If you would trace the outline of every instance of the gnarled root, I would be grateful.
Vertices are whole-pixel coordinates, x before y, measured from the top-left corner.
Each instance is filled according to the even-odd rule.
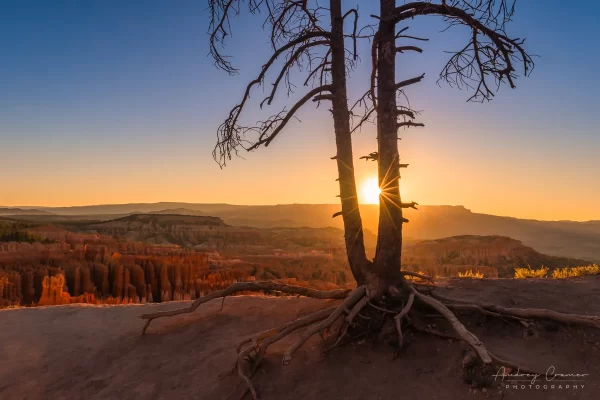
[[[442,301],[458,305],[463,308],[466,308],[475,306],[488,313],[493,313],[503,316],[517,318],[525,320],[529,319],[545,319],[554,321],[563,324],[588,326],[596,328],[600,328],[600,316],[581,315],[577,314],[563,313],[547,309],[523,308],[507,308],[492,304],[485,304],[467,301],[459,299],[454,299],[446,297],[435,292],[433,296]]]
[[[464,326],[448,308],[440,302],[432,297],[423,295],[413,288],[414,295],[422,302],[430,306],[440,313],[443,317],[447,319],[454,329],[459,337],[467,343],[477,354],[483,363],[487,365],[491,363],[492,359],[488,351],[482,343],[474,334],[467,330]]]
[[[487,310],[475,304],[446,304],[447,307],[453,310],[460,310],[477,311],[485,315],[497,317],[504,320],[506,318],[513,319],[525,324],[527,326],[525,319],[512,315],[505,315],[490,311]]]
[[[350,307],[352,307],[365,296],[366,290],[364,286],[360,286],[355,289],[329,317],[318,324],[309,327],[293,345],[289,347],[284,354],[282,362],[285,366],[291,362],[293,354],[313,335],[329,327],[341,316],[344,311]]]
[[[506,308],[491,304],[483,304],[445,297],[431,290],[435,288],[430,285],[422,287],[405,281],[402,290],[391,286],[386,295],[376,298],[370,298],[365,287],[360,286],[353,290],[321,291],[297,286],[285,285],[273,282],[251,282],[237,283],[225,289],[211,293],[194,301],[189,307],[168,311],[146,314],[140,317],[147,320],[142,333],[147,329],[151,321],[157,318],[192,312],[202,304],[216,298],[222,298],[241,291],[276,291],[291,294],[323,299],[345,299],[337,305],[320,310],[273,329],[261,332],[241,342],[237,348],[237,359],[234,369],[247,386],[254,399],[259,397],[250,379],[256,371],[269,346],[301,328],[306,328],[299,338],[285,351],[281,364],[286,365],[290,363],[294,355],[313,335],[326,332],[341,318],[342,324],[337,332],[335,343],[331,348],[335,347],[346,338],[349,327],[360,334],[352,339],[372,332],[373,321],[378,331],[393,317],[393,323],[387,326],[393,335],[395,326],[398,336],[398,352],[404,347],[403,322],[409,322],[404,325],[437,336],[465,341],[472,351],[463,359],[463,367],[473,380],[485,379],[484,373],[488,365],[517,369],[524,373],[536,374],[536,372],[515,362],[503,359],[489,351],[478,338],[463,325],[452,311],[471,311],[501,319],[512,318],[527,327],[527,319],[549,319],[560,323],[590,326],[600,328],[600,317],[560,313],[552,310],[534,309]],[[421,326],[420,319],[429,315],[431,309],[435,310],[437,316],[446,319],[454,332],[446,333],[429,326]],[[424,306],[430,311],[423,311]],[[383,328],[382,333],[389,333]]]
[[[543,375],[535,371],[510,360],[506,360],[488,351],[493,363],[499,367],[506,367],[521,371],[521,372],[531,374],[536,374]],[[424,326],[414,323],[411,326],[418,331],[440,337],[444,339],[461,340],[461,338],[454,334],[443,332],[428,326]],[[472,353],[463,360],[463,365],[472,364],[476,363],[477,356]]]
[[[238,347],[238,353],[236,367],[238,374],[246,384],[252,395],[255,400],[258,398],[256,391],[251,382],[250,378],[258,367],[260,362],[264,356],[268,347],[296,330],[311,324],[321,321],[329,316],[335,311],[337,307],[331,307],[311,314],[288,323],[279,328],[269,330],[261,333],[241,343]],[[244,361],[249,358],[252,360],[249,373],[248,375],[244,370]],[[253,344],[242,350],[243,345],[251,342]],[[254,351],[255,357],[249,357]]]
[[[396,327],[398,334],[398,354],[402,348],[404,343],[402,330],[401,326],[402,320],[408,313],[411,309],[414,302],[415,292],[410,293],[408,301],[399,314],[394,317]]]
[[[140,318],[147,320],[142,331],[142,335],[144,335],[151,322],[157,318],[173,316],[186,313],[190,313],[196,310],[202,304],[216,298],[222,298],[239,292],[246,291],[258,292],[259,291],[277,291],[289,294],[292,294],[321,299],[344,299],[348,294],[350,290],[340,290],[324,291],[298,286],[281,284],[275,282],[264,281],[260,282],[241,282],[235,283],[224,289],[210,293],[197,299],[188,307],[140,315]]]
[[[264,356],[268,347],[298,329],[306,326],[310,326],[306,331],[302,333],[298,341],[288,348],[283,357],[282,363],[286,365],[290,363],[294,353],[311,337],[315,334],[323,331],[334,323],[349,307],[353,307],[356,316],[366,303],[365,296],[365,288],[362,285],[352,292],[339,306],[321,310],[307,316],[297,319],[278,328],[269,330],[261,333],[241,343],[238,347],[238,353],[236,365],[238,374],[246,384],[252,395],[255,400],[258,398],[257,393],[251,382],[250,378],[256,370],[260,362]],[[247,374],[244,370],[244,363],[247,359],[251,359],[251,365]],[[252,345],[242,350],[243,344],[252,343]],[[360,302],[363,304],[360,308],[354,306]]]

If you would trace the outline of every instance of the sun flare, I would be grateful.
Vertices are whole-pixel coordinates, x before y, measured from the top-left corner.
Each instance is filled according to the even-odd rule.
[[[381,190],[378,184],[378,180],[375,176],[364,181],[361,186],[361,203],[366,204],[379,204],[379,197]]]

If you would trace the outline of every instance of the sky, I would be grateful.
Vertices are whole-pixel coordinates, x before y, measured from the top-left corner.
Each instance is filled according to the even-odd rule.
[[[333,126],[327,107],[308,105],[271,145],[233,160],[222,170],[212,158],[217,128],[269,56],[268,35],[260,28],[260,18],[243,15],[236,17],[225,51],[241,72],[233,77],[216,68],[208,54],[208,16],[205,1],[131,0],[2,0],[0,8],[0,206],[54,206],[167,201],[244,204],[337,203],[337,188]],[[435,83],[450,51],[459,49],[469,37],[464,27],[441,33],[445,25],[433,16],[409,21],[410,33],[429,37],[423,53],[398,57],[398,81],[425,73],[425,81],[406,90],[413,108],[423,111],[421,119],[427,127],[402,132],[399,147],[402,162],[411,164],[401,178],[403,200],[433,205],[463,205],[475,212],[549,220],[600,220],[600,138],[597,125],[600,83],[595,71],[600,63],[600,52],[596,51],[600,28],[596,20],[600,3],[586,0],[571,8],[560,0],[522,0],[517,3],[516,16],[507,29],[510,36],[527,37],[527,50],[537,55],[532,76],[516,80],[517,88],[502,87],[491,103],[466,103],[469,93]],[[353,135],[358,186],[368,184],[376,174],[376,165],[357,158],[376,150],[375,127],[369,126]],[[349,96],[356,99],[367,87],[370,68],[367,42],[360,45],[364,60],[349,77]],[[344,1],[344,8],[359,5],[362,23],[369,23],[375,2],[364,0]],[[303,94],[301,84],[290,100],[281,92],[268,111],[275,113]],[[254,106],[243,116],[250,124],[263,115]],[[265,96],[261,87],[251,96],[255,103]]]

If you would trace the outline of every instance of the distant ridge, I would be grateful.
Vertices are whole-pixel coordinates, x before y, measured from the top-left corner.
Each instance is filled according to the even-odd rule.
[[[111,220],[100,222],[94,224],[91,226],[108,226],[120,223],[130,223],[134,222],[149,223],[160,223],[162,222],[171,223],[200,225],[215,226],[227,226],[221,218],[217,217],[201,215],[188,215],[164,213],[158,214],[149,213],[149,214],[136,213],[126,216],[125,216]]]
[[[404,226],[404,238],[423,240],[462,235],[497,235],[510,237],[519,240],[525,245],[545,254],[583,259],[593,261],[600,261],[600,221],[577,222],[569,221],[541,221],[475,213],[461,206],[420,206],[418,211],[407,209],[404,216],[411,222]],[[41,210],[71,218],[75,216],[92,220],[94,215],[112,215],[112,218],[135,213],[184,213],[188,215],[208,215],[221,218],[227,225],[264,228],[283,227],[304,227],[317,228],[330,226],[342,229],[342,218],[332,218],[333,214],[339,211],[339,204],[292,204],[256,206],[215,203],[204,204],[196,203],[163,202],[150,204],[141,203],[69,207],[37,207]],[[361,214],[364,227],[372,232],[377,233],[378,208],[376,205],[361,205]]]
[[[28,209],[16,208],[4,207],[0,207],[0,216],[26,215],[52,215],[53,213],[37,209]]]
[[[403,253],[403,266],[410,268],[411,265],[423,266],[440,265],[471,265],[475,271],[480,266],[487,266],[497,268],[500,277],[514,277],[514,268],[534,268],[547,267],[551,269],[586,265],[587,261],[571,258],[551,256],[536,251],[531,247],[523,245],[520,241],[507,237],[492,235],[488,236],[468,235],[462,235],[431,240],[427,240],[406,244]]]
[[[178,208],[174,209],[168,209],[157,211],[150,212],[147,214],[165,215],[163,214],[178,215],[202,216],[206,215],[207,214],[202,211],[198,210],[192,210],[184,208]]]

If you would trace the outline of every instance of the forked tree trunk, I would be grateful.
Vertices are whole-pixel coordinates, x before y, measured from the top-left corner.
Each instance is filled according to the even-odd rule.
[[[352,143],[346,87],[346,71],[343,23],[341,4],[341,0],[330,0],[331,30],[331,57],[332,91],[333,95],[332,106],[337,153],[336,157],[338,172],[346,250],[349,263],[352,273],[358,284],[364,283],[365,275],[369,268],[370,263],[366,257],[363,235],[362,222],[358,205],[358,200],[354,173]]]
[[[377,80],[377,104],[378,164],[378,179],[381,190],[380,201],[378,235],[374,272],[386,287],[391,283],[397,283],[401,281],[400,274],[402,239],[402,227],[403,219],[399,186],[399,161],[396,104],[395,73],[395,26],[393,22],[386,21],[385,17],[393,15],[395,8],[395,0],[380,0],[380,15],[377,64],[378,69]]]

